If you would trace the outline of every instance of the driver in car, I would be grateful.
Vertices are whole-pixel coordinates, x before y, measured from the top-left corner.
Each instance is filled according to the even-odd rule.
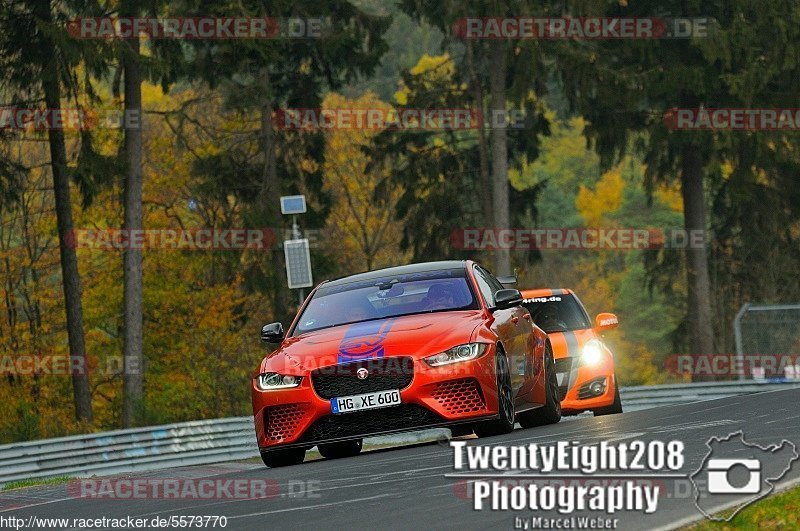
[[[375,317],[372,306],[367,301],[357,301],[350,306],[345,312],[346,322],[358,322],[370,319]]]
[[[566,323],[561,320],[558,309],[551,305],[546,305],[534,320],[542,329],[549,331],[557,331],[555,330],[565,331],[567,327]]]
[[[441,284],[434,284],[429,287],[425,300],[424,311],[433,311],[453,308],[455,305],[455,298],[448,285],[439,283]]]

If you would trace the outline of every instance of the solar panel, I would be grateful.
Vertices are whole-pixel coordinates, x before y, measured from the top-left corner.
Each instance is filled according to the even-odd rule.
[[[310,259],[309,243],[308,239],[284,240],[284,251],[286,263],[288,285],[289,289],[311,287],[313,283]]]

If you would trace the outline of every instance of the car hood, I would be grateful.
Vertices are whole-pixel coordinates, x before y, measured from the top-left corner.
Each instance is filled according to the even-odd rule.
[[[566,357],[578,357],[581,353],[581,349],[588,340],[597,337],[593,329],[580,329],[578,330],[562,332],[552,332],[547,334],[551,342],[553,349],[554,360]]]
[[[430,313],[369,321],[333,327],[304,334],[284,340],[280,347],[263,360],[260,368],[261,372],[303,372],[326,366],[379,357],[404,356],[421,357],[438,353],[457,345],[470,342],[475,330],[483,320],[482,312],[478,310]]]

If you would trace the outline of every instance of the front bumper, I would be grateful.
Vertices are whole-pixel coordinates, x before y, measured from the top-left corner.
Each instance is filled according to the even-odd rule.
[[[445,427],[497,417],[498,410],[493,348],[489,348],[480,358],[434,369],[420,359],[410,360],[413,373],[410,383],[400,390],[402,405],[335,415],[331,411],[330,393],[323,391],[313,383],[311,372],[305,373],[299,387],[285,390],[261,391],[252,382],[254,419],[258,446],[262,451],[287,447],[311,447],[317,444],[362,438],[370,436],[437,427]],[[359,389],[350,381],[339,388],[348,390],[344,396],[358,393]],[[344,364],[351,368],[356,368],[371,361],[367,360]]]
[[[609,406],[614,402],[615,392],[617,383],[615,377],[613,360],[609,358],[594,366],[581,365],[578,357],[563,357],[555,360],[556,364],[556,372],[560,381],[559,389],[563,414],[570,415]]]

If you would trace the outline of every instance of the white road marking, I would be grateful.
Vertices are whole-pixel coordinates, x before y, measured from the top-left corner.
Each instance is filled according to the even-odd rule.
[[[335,506],[339,506],[350,503],[355,503],[379,499],[395,496],[392,494],[388,493],[374,496],[328,503],[308,506],[288,508],[240,515],[228,516],[228,520],[253,517],[286,512],[298,511],[323,508]]]
[[[33,507],[41,506],[60,502],[72,500],[76,500],[76,497],[69,497],[67,498],[63,498],[51,500],[35,503],[18,506],[0,509],[0,513],[10,511],[16,511]]]

